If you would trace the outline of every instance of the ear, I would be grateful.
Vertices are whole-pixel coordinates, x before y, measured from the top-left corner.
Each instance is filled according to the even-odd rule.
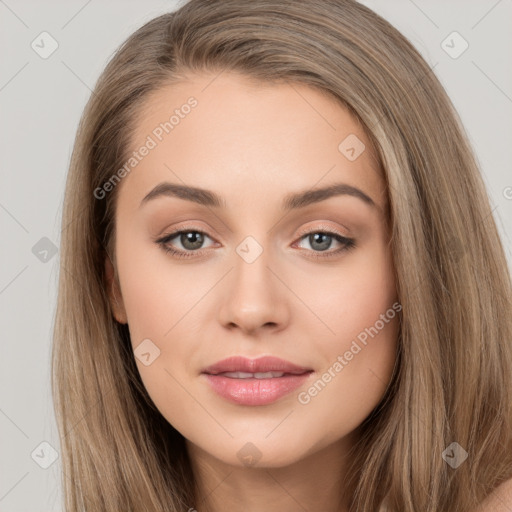
[[[107,292],[113,313],[113,315],[117,322],[123,324],[127,324],[127,317],[123,302],[119,285],[115,276],[114,268],[109,256],[108,253],[105,257],[105,271]]]

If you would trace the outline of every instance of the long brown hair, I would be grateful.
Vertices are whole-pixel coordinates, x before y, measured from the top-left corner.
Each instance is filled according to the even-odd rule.
[[[352,511],[469,511],[512,473],[512,296],[510,274],[479,169],[454,107],[431,69],[408,40],[379,15],[353,0],[191,0],[174,12],[157,17],[138,29],[117,51],[98,80],[80,122],[67,179],[63,217],[58,301],[54,332],[52,384],[63,459],[63,485],[66,511],[185,511],[194,506],[194,477],[181,435],[158,412],[142,384],[133,358],[127,327],[114,321],[106,287],[104,260],[106,252],[114,258],[116,188],[99,200],[94,193],[127,161],[131,136],[149,93],[186,75],[187,71],[237,71],[259,82],[303,83],[333,96],[361,122],[374,146],[387,183],[390,209],[391,240],[402,319],[399,342],[399,370],[384,399],[362,425],[364,435],[351,473]],[[456,470],[445,461],[444,450],[455,441],[469,456]]]

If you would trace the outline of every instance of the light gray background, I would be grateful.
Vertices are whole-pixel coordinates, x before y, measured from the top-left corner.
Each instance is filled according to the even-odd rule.
[[[45,236],[58,247],[60,240],[60,219],[65,179],[78,121],[91,89],[111,54],[128,35],[151,18],[175,8],[176,1],[76,0],[70,1],[0,0],[1,63],[0,68],[0,168],[1,172],[0,217],[2,244],[0,272],[0,304],[2,333],[0,404],[0,512],[60,512],[60,459],[44,470],[30,457],[35,448],[41,462],[49,457],[48,447],[38,447],[45,440],[58,450],[59,445],[50,392],[50,359],[51,337],[55,308],[59,253],[43,262],[31,250]],[[365,4],[386,18],[413,42],[435,71],[455,104],[476,151],[508,257],[511,263],[512,235],[512,0],[433,1],[421,0],[363,0]],[[440,43],[455,30],[469,43],[469,48],[455,60],[446,53]],[[44,60],[30,46],[44,30],[58,42],[58,50]],[[457,50],[460,42],[447,40]]]

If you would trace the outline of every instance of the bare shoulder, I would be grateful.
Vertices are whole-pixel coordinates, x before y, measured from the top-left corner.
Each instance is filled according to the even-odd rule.
[[[494,491],[478,508],[475,512],[508,512],[512,511],[512,478],[499,485]]]

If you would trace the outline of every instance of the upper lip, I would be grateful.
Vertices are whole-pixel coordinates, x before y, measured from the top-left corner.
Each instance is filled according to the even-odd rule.
[[[255,359],[251,359],[241,356],[233,356],[219,361],[214,364],[203,369],[202,373],[213,374],[217,374],[225,372],[235,372],[237,371],[250,373],[267,372],[274,371],[279,372],[300,374],[311,371],[311,368],[299,366],[288,361],[272,356],[265,356]]]

